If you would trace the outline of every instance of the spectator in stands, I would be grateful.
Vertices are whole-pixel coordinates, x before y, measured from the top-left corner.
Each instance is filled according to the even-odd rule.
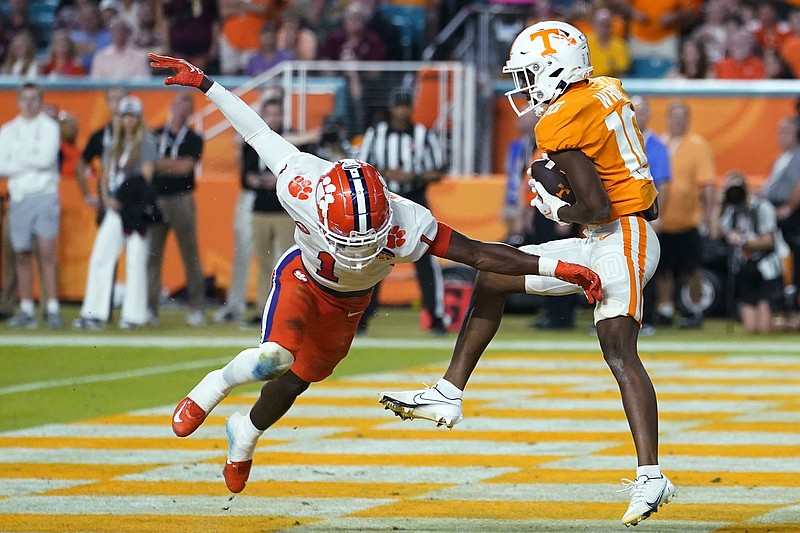
[[[141,80],[148,79],[151,73],[147,52],[135,46],[131,41],[132,31],[125,20],[120,18],[114,20],[109,28],[113,43],[98,50],[93,59],[90,71],[90,77],[110,82],[119,81]]]
[[[367,13],[360,2],[356,1],[348,5],[345,11],[341,27],[331,32],[319,50],[319,59],[349,61],[380,61],[385,59],[385,45],[379,35],[367,29]],[[375,109],[374,98],[380,103],[387,86],[380,77],[380,73],[374,72],[365,73],[361,75],[354,70],[347,72],[348,90],[348,135],[352,137],[364,131],[366,125],[371,123]]]
[[[41,71],[43,75],[52,77],[67,76],[84,76],[86,72],[78,58],[76,53],[75,46],[70,37],[70,31],[63,29],[53,31],[51,39],[49,59],[42,67]]]
[[[401,30],[384,15],[381,9],[382,0],[359,0],[364,10],[366,19],[366,28],[371,31],[380,36],[385,46],[385,60],[392,61],[398,61],[406,59],[411,60],[412,58],[405,55],[401,41]],[[410,43],[412,47],[416,47],[419,43]]]
[[[687,283],[691,306],[678,324],[683,328],[697,328],[702,325],[703,317],[699,304],[702,294],[702,280],[699,271],[702,254],[702,237],[707,234],[711,223],[714,204],[716,172],[712,150],[707,140],[690,129],[691,112],[687,104],[681,101],[672,101],[668,107],[667,112],[668,133],[666,141],[670,154],[671,177],[664,202],[660,203],[659,227],[662,252],[657,271],[658,283],[657,322],[671,324],[675,310],[675,297],[677,290],[683,283]]]
[[[241,74],[244,70],[251,55],[259,49],[259,34],[264,23],[275,20],[285,6],[286,0],[254,0],[249,2],[240,0],[220,0],[219,7],[219,13],[222,19],[222,23],[219,38],[219,50],[220,70],[222,74],[230,75]]]
[[[118,3],[118,9],[117,18],[121,18],[127,22],[132,31],[134,36],[138,35],[140,17],[139,12],[144,4],[151,4],[154,0],[112,0]]]
[[[339,23],[332,8],[334,3],[332,0],[310,0],[307,5],[303,13],[303,25],[313,32],[318,43],[324,42],[330,32],[336,28]]]
[[[725,57],[731,30],[742,25],[730,0],[708,0],[704,5],[704,18],[702,22],[692,33],[692,38],[703,44],[710,63],[715,64]]]
[[[151,321],[157,320],[162,276],[162,269],[165,245],[169,230],[173,231],[183,260],[190,310],[187,316],[187,323],[192,326],[205,325],[204,304],[205,290],[197,237],[196,206],[194,194],[196,165],[200,160],[203,148],[203,138],[190,128],[189,120],[194,110],[194,100],[191,94],[183,92],[176,95],[171,102],[168,120],[163,127],[155,131],[158,152],[152,184],[156,194],[156,203],[161,214],[161,221],[150,226],[150,253],[148,257],[148,307]]]
[[[796,9],[791,11],[788,17],[791,29],[791,33],[786,38],[780,48],[780,53],[790,67],[795,78],[800,78],[800,9]]]
[[[413,95],[409,89],[397,88],[390,95],[389,120],[367,129],[360,148],[359,159],[370,162],[386,180],[389,190],[417,203],[427,207],[427,189],[429,185],[442,179],[445,167],[443,150],[437,135],[421,124],[416,124],[412,121]],[[437,258],[427,255],[414,263],[423,299],[424,306],[431,318],[430,330],[437,334],[446,334],[447,328],[445,321],[442,271]],[[377,306],[379,286],[375,286],[369,309],[364,312],[359,323],[359,331],[365,332]]]
[[[773,310],[778,311],[782,308],[783,300],[782,265],[778,248],[780,239],[777,224],[775,209],[768,200],[748,193],[748,189],[744,175],[736,170],[727,174],[720,201],[719,232],[728,245],[734,277],[734,289],[740,318],[744,331],[748,333],[765,334],[771,331]]]
[[[260,37],[260,46],[258,51],[252,55],[248,62],[244,73],[248,76],[255,76],[264,72],[284,61],[288,61],[294,59],[294,54],[291,50],[278,48],[277,43],[277,28],[274,22],[266,22],[261,30]]]
[[[730,39],[727,56],[716,64],[715,70],[717,79],[763,79],[765,75],[764,61],[756,54],[756,40],[748,30],[741,28],[733,32]]]
[[[782,151],[773,164],[769,175],[759,194],[775,205],[778,225],[786,242],[789,246],[793,259],[792,263],[793,267],[791,278],[791,292],[794,296],[791,306],[792,314],[797,315],[799,308],[797,297],[797,289],[800,285],[800,145],[798,141],[798,116],[787,116],[780,121],[778,127],[778,141]],[[796,315],[794,322],[795,329],[798,325]]]
[[[657,201],[662,205],[667,202],[669,183],[671,176],[670,157],[668,149],[665,143],[659,135],[649,127],[651,114],[650,102],[645,98],[637,95],[631,98],[636,117],[636,121],[642,134],[644,142],[644,147],[653,180],[659,194]],[[640,336],[649,336],[655,334],[655,309],[658,292],[657,287],[659,279],[655,276],[645,285],[644,292],[642,319],[642,326],[640,330]],[[649,222],[656,232],[660,234],[660,219]]]
[[[305,25],[305,23],[296,10],[288,10],[281,15],[278,29],[277,42],[278,48],[291,51],[297,60],[313,60],[317,58],[317,51],[319,39],[315,33]]]
[[[121,99],[129,94],[126,88],[112,86],[106,90],[105,100],[109,118],[107,123],[93,132],[90,136],[78,162],[76,170],[77,183],[84,202],[87,206],[98,209],[98,225],[102,214],[102,207],[98,195],[91,192],[88,183],[89,175],[101,176],[102,172],[100,164],[104,159],[104,155],[109,151],[113,143],[113,128],[118,106]],[[98,193],[100,184],[98,180]]]
[[[276,188],[277,178],[266,166],[251,145],[245,144],[242,151],[243,178],[255,192],[252,217],[252,226],[254,249],[258,262],[258,268],[256,281],[257,289],[257,300],[266,302],[272,286],[272,272],[284,252],[294,244],[295,223],[282,207],[278,199]],[[269,127],[278,134],[285,135],[283,121],[283,102],[277,98],[263,101],[260,110],[261,116]],[[261,313],[252,318],[251,323],[261,325]]]
[[[347,137],[343,119],[337,115],[331,114],[324,119],[320,132],[320,140],[317,144],[300,148],[314,154],[321,158],[333,161],[350,158],[354,158],[354,149]]]
[[[715,73],[714,68],[708,58],[704,42],[692,37],[687,37],[680,43],[680,51],[676,67],[666,76],[671,78],[690,79],[706,79],[715,77]]]
[[[594,76],[604,76],[621,77],[626,74],[630,66],[630,60],[628,46],[625,40],[613,34],[612,27],[612,13],[607,7],[594,10],[591,29],[587,34],[587,40],[591,56]]]
[[[60,221],[60,213],[58,160],[60,137],[58,123],[42,112],[43,94],[41,87],[32,83],[26,83],[18,90],[17,101],[19,114],[0,128],[0,175],[8,178],[9,206],[8,223],[10,238],[15,254],[19,302],[19,312],[7,322],[10,328],[34,328],[38,326],[33,299],[34,249],[38,251],[42,292],[48,296],[43,310],[45,321],[50,328],[61,328],[62,322],[58,300],[57,267],[57,244]]]
[[[206,71],[210,60],[217,57],[217,42],[214,38],[216,22],[218,18],[217,0],[164,0],[162,4],[163,14],[167,20],[168,32],[168,48],[171,54],[183,58],[202,69]]]
[[[64,111],[59,111],[57,118],[60,130],[60,140],[59,167],[61,177],[66,178],[75,179],[77,172],[77,167],[81,157],[81,151],[77,144],[77,138],[79,129],[78,122],[76,117]]]
[[[39,69],[36,59],[36,45],[30,32],[26,31],[20,31],[12,37],[7,55],[0,71],[0,74],[28,79],[33,79],[37,77]]]
[[[98,5],[103,24],[106,28],[110,28],[112,22],[119,17],[120,9],[120,3],[116,0],[102,0]]]
[[[95,4],[91,2],[81,5],[78,11],[78,19],[79,28],[71,32],[72,41],[74,42],[84,68],[88,72],[90,71],[93,57],[96,51],[112,43],[111,35],[108,29],[103,25],[99,10]]]
[[[757,19],[748,24],[748,28],[755,37],[756,42],[762,51],[771,49],[778,50],[791,32],[791,26],[785,21],[779,19],[776,6],[773,2],[769,1],[758,2],[757,13],[759,14]]]
[[[0,13],[0,65],[4,62],[8,49],[10,42],[11,35],[4,14]]]
[[[764,51],[763,56],[763,60],[766,79],[794,79],[792,68],[788,63],[776,49],[772,48]]]
[[[154,198],[148,196],[157,155],[157,146],[142,117],[142,102],[134,96],[125,96],[120,101],[114,123],[113,139],[110,148],[104,155],[101,189],[102,202],[106,209],[92,248],[84,298],[80,313],[71,326],[76,329],[103,329],[110,317],[114,275],[117,261],[124,246],[126,258],[126,283],[119,325],[119,329],[134,329],[145,325],[148,319],[147,300],[147,259],[148,253],[147,226],[153,219]]]
[[[34,48],[45,47],[48,37],[48,28],[42,28],[37,22],[33,20],[30,14],[30,0],[8,0],[8,10],[7,27],[11,36],[14,36],[19,33],[25,31],[29,32],[34,41]]]
[[[668,2],[655,2],[651,0],[629,0],[621,2],[621,7],[628,16],[631,22],[631,35],[629,44],[632,58],[647,60],[658,58],[674,63],[677,59],[678,41],[681,32],[690,27],[698,21],[700,17],[696,2],[692,0],[679,0]]]
[[[161,54],[165,52],[167,48],[167,29],[164,22],[152,1],[146,0],[141,3],[137,11],[137,21],[136,30],[133,37],[133,44],[139,48],[144,50],[148,53],[156,53]]]

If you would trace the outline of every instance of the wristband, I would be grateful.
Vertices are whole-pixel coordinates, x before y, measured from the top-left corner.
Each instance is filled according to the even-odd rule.
[[[539,275],[553,277],[559,261],[555,259],[547,257],[543,257],[539,256]]]

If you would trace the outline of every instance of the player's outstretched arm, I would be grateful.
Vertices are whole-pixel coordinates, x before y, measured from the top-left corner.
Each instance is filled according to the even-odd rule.
[[[448,248],[441,256],[447,259],[469,265],[479,270],[510,276],[535,275],[555,277],[564,281],[578,285],[583,289],[590,304],[602,299],[602,288],[599,276],[592,270],[583,266],[549,258],[544,258],[523,252],[516,248],[502,243],[490,243],[473,240],[456,231],[452,231]]]
[[[223,87],[206,76],[203,71],[185,60],[150,53],[151,67],[159,69],[173,70],[174,74],[165,78],[164,85],[178,85],[196,88],[204,92],[209,99],[218,107],[231,124],[256,151],[272,172],[277,175],[281,169],[279,165],[289,156],[299,151],[297,148],[268,127],[261,117],[243,101]]]

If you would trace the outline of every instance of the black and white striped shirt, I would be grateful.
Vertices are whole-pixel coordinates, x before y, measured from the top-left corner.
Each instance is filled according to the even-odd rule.
[[[393,170],[400,169],[420,176],[428,171],[444,171],[444,162],[443,151],[438,137],[421,124],[412,124],[406,131],[393,130],[387,122],[382,122],[368,129],[364,135],[359,154],[359,159],[363,160],[380,170]],[[426,183],[419,177],[411,181],[400,183],[394,180],[387,180],[389,190],[424,205]]]

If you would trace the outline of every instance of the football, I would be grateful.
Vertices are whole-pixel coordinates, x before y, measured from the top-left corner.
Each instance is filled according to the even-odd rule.
[[[538,181],[549,193],[565,202],[572,205],[576,199],[566,174],[558,168],[552,160],[546,159],[539,159],[532,162],[530,170],[532,177]]]

